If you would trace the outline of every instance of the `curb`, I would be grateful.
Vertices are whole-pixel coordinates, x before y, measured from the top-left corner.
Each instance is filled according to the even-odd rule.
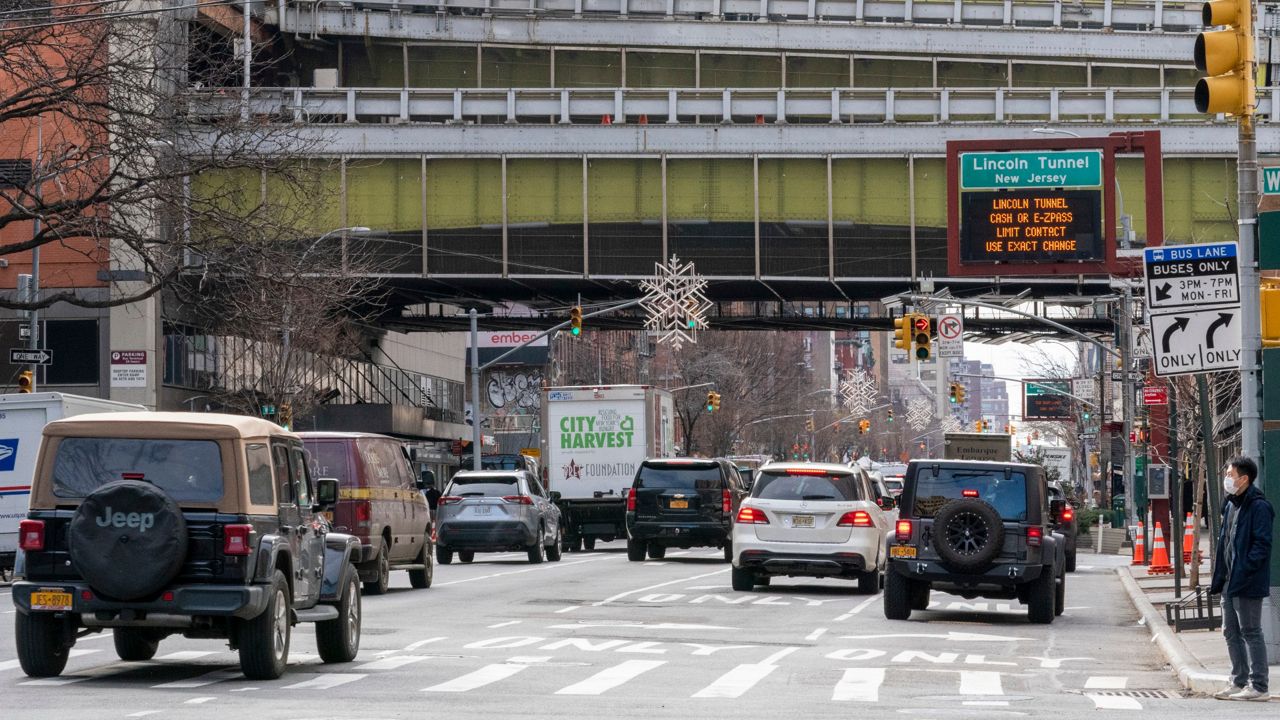
[[[1137,584],[1128,567],[1120,567],[1115,570],[1122,584],[1152,635],[1152,641],[1159,646],[1172,668],[1180,683],[1189,691],[1202,695],[1210,696],[1222,688],[1229,680],[1227,675],[1208,672],[1185,648]]]

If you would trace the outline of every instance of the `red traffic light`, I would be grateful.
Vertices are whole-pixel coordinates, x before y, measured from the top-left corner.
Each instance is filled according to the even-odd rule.
[[[930,319],[926,316],[918,315],[913,318],[913,328],[918,332],[928,332],[930,328]]]

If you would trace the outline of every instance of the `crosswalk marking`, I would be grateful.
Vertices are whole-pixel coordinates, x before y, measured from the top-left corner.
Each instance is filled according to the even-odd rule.
[[[1142,706],[1136,699],[1122,696],[1106,695],[1101,695],[1086,693],[1086,697],[1090,698],[1095,703],[1095,709],[1102,710],[1142,710]]]
[[[157,689],[189,689],[201,687],[242,676],[240,669],[236,668],[225,668],[204,674],[190,679],[171,682],[150,686]]]
[[[1003,695],[1002,681],[1000,672],[986,671],[960,671],[960,687],[959,691],[961,695]]]
[[[429,659],[430,656],[416,655],[399,655],[384,658],[357,666],[355,669],[359,671],[371,671],[394,670],[404,666]]]
[[[363,679],[367,675],[351,673],[327,673],[314,676],[311,679],[285,686],[284,689],[307,690],[322,690],[336,687]]]
[[[201,697],[198,697],[186,700],[184,704],[194,704],[192,705],[204,704],[216,700],[216,697],[212,696],[205,696]]]
[[[742,664],[725,674],[709,685],[693,695],[694,698],[738,698],[779,667],[771,664]]]
[[[603,670],[584,680],[566,687],[556,692],[557,695],[598,695],[623,684],[636,677],[648,671],[664,665],[667,661],[635,660],[628,660],[613,667]]]
[[[184,662],[199,659],[211,655],[217,654],[217,651],[178,651],[155,658],[156,661],[179,662]]]
[[[525,664],[501,663],[488,665],[475,671],[446,682],[423,689],[424,692],[466,692],[513,676],[530,666]]]
[[[69,650],[69,658],[74,658],[99,652],[101,650],[93,649],[73,649]],[[6,671],[18,668],[20,667],[20,661],[16,659],[0,662],[0,671]]]
[[[1127,687],[1128,678],[1121,676],[1091,676],[1086,681],[1084,687],[1087,689],[1096,689],[1121,690]]]
[[[879,696],[879,689],[885,678],[885,668],[851,668],[846,669],[841,679],[834,688],[832,696],[832,701],[878,702]]]

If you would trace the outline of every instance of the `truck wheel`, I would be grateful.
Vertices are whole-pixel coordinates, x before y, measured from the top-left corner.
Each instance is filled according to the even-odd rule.
[[[733,548],[731,542],[727,542],[723,547],[724,555],[724,561],[729,563],[733,563]]]
[[[381,595],[386,593],[389,588],[389,581],[390,565],[385,541],[381,547],[376,561],[377,573],[377,577],[373,580],[364,583],[364,589],[367,594],[374,595]]]
[[[432,585],[434,570],[434,556],[428,550],[428,546],[425,539],[416,562],[423,565],[423,570],[409,570],[409,576],[411,587],[417,589],[423,589],[428,588]]]
[[[34,678],[59,676],[68,662],[70,645],[65,642],[64,620],[49,613],[25,613],[18,611],[16,615],[15,636],[19,662],[25,674]]]
[[[1054,616],[1055,606],[1056,583],[1053,572],[1052,566],[1045,566],[1038,577],[1029,584],[1027,599],[1029,621],[1034,624],[1048,624],[1052,622]]]
[[[113,633],[113,639],[116,652],[120,659],[126,661],[144,661],[152,659],[156,655],[161,637],[153,631],[136,628],[114,628]]]
[[[553,543],[546,546],[546,559],[552,562],[556,562],[561,560],[562,554],[563,532],[561,527],[557,526],[557,532]]]
[[[257,616],[240,622],[238,632],[239,659],[242,671],[247,678],[255,680],[276,680],[284,673],[287,663],[291,633],[291,603],[290,590],[283,572],[275,570],[269,590],[269,599],[264,611]]]
[[[442,546],[437,545],[436,552],[436,559],[439,564],[446,565],[452,564],[454,552]]]
[[[643,541],[627,540],[627,548],[628,560],[634,562],[640,562],[645,559],[646,549],[646,545]]]
[[[361,596],[357,573],[355,567],[350,567],[346,584],[341,600],[337,607],[339,615],[336,619],[316,622],[316,636],[318,650],[323,663],[340,663],[354,660],[358,652],[361,633]]]
[[[883,611],[887,620],[908,620],[912,611],[911,598],[912,581],[898,573],[891,570],[886,573],[883,606]]]
[[[583,539],[583,544],[586,551],[590,552],[596,549],[596,537],[587,537]]]
[[[1062,615],[1065,609],[1065,590],[1066,578],[1065,572],[1059,576],[1055,583],[1055,606],[1054,613],[1055,617]]]
[[[655,542],[648,543],[647,553],[649,558],[654,559],[663,559],[667,548]]]
[[[858,593],[868,595],[876,593],[879,589],[880,585],[880,572],[877,570],[870,570],[860,574],[857,581],[858,585]]]
[[[756,583],[756,576],[754,572],[748,569],[733,567],[731,570],[731,581],[733,590],[743,592],[749,591],[753,590]]]
[[[458,554],[459,560],[463,563],[469,563],[473,562],[474,558],[474,551],[459,551]]]
[[[1077,559],[1075,550],[1072,550],[1066,553],[1066,572],[1075,572]]]

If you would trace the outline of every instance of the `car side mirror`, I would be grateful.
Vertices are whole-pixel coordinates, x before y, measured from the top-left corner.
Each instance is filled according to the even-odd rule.
[[[1057,521],[1067,504],[1065,500],[1061,499],[1055,499],[1050,502],[1050,514],[1054,521]]]
[[[877,503],[880,508],[884,510],[890,510],[896,507],[896,499],[888,495],[878,497]]]
[[[320,511],[331,510],[336,504],[338,500],[339,490],[339,481],[334,478],[320,478],[316,480],[315,491],[315,509]]]
[[[423,469],[416,484],[417,489],[424,490],[435,486],[436,482],[435,475],[433,471],[429,469]]]
[[[561,500],[562,494],[558,491],[550,491],[549,496],[553,503],[557,503]]]

